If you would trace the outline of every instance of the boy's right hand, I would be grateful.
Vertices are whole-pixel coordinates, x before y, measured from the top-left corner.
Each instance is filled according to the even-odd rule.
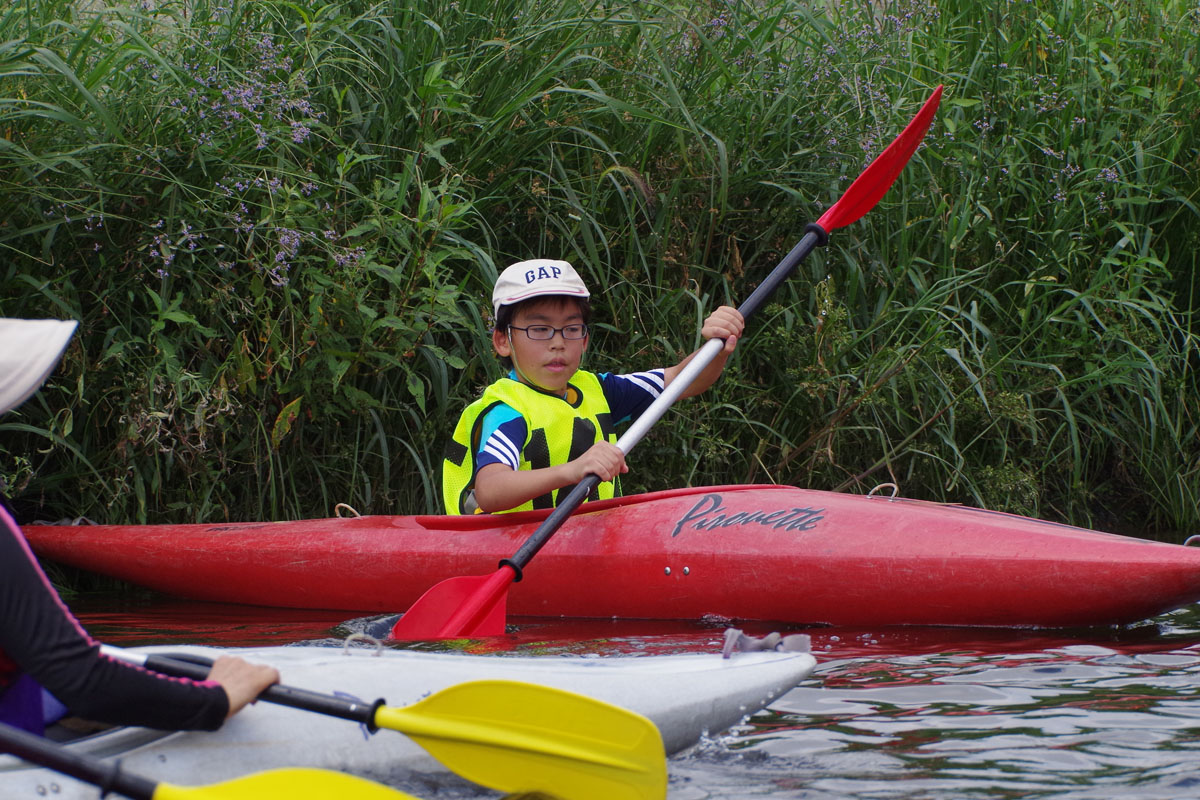
[[[614,444],[607,442],[598,442],[582,455],[573,461],[569,463],[577,468],[578,473],[573,482],[577,483],[585,478],[589,474],[595,474],[605,481],[610,481],[618,475],[629,471],[625,459],[625,454]]]

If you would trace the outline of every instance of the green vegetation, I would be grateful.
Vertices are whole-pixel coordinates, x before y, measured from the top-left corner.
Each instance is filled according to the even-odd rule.
[[[974,504],[1113,529],[1196,532],[1200,518],[1199,330],[1200,8],[1189,2],[794,2],[619,3],[554,0],[287,3],[269,0],[11,1],[0,14],[0,314],[78,318],[81,330],[48,389],[0,422],[0,473],[23,512],[47,518],[83,515],[104,522],[327,517],[339,501],[371,513],[435,512],[440,451],[459,410],[499,373],[486,332],[490,286],[498,268],[523,257],[562,257],[576,263],[596,294],[590,369],[646,368],[674,360],[697,344],[698,323],[715,303],[739,303],[942,82],[947,93],[930,135],[888,197],[863,220],[835,233],[763,311],[719,387],[663,421],[633,453],[626,492],[690,484],[770,481],[857,492],[894,480],[906,495]]]

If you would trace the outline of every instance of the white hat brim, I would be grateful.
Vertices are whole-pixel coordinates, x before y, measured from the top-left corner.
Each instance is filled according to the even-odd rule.
[[[38,389],[56,366],[77,325],[75,320],[29,320],[0,318],[0,414],[18,406]]]

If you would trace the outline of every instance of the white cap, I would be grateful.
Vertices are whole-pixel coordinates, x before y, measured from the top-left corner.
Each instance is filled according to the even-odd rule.
[[[29,320],[0,318],[0,413],[13,409],[35,392],[54,368],[76,327],[77,321],[48,320]]]
[[[500,306],[511,305],[535,297],[552,295],[576,297],[586,299],[591,295],[582,280],[571,265],[567,261],[544,259],[533,259],[512,264],[501,273],[496,282],[493,293],[494,313],[498,314]]]

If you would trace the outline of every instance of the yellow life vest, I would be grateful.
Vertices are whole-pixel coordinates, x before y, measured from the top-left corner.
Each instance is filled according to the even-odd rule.
[[[499,403],[507,404],[524,417],[527,429],[521,452],[519,470],[540,469],[565,463],[580,456],[599,441],[615,442],[616,438],[610,410],[597,374],[579,371],[571,378],[564,396],[545,392],[511,378],[504,378],[490,385],[481,397],[465,409],[447,446],[443,462],[442,483],[443,499],[447,514],[477,514],[473,493],[483,418]],[[506,511],[553,508],[574,486],[566,486]],[[600,482],[589,495],[588,501],[614,497],[614,482]]]

